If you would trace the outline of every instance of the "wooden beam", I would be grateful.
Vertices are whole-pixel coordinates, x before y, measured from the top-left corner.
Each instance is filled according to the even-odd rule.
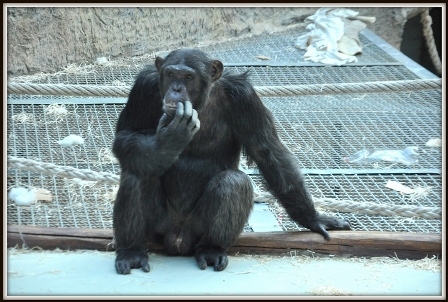
[[[364,256],[368,257],[389,256],[397,257],[401,259],[421,259],[426,257],[436,255],[440,259],[442,255],[442,234],[416,233],[391,232],[355,231],[330,231],[331,240],[327,241],[319,234],[312,232],[243,233],[231,249],[235,248],[241,252],[266,252],[276,250],[283,252],[290,250],[309,250],[314,252],[326,254],[341,255]]]
[[[420,259],[435,255],[440,259],[442,255],[442,234],[390,232],[346,231],[334,231],[330,232],[332,238],[327,242],[321,235],[311,232],[303,231],[296,232],[242,233],[233,246],[229,249],[229,253],[284,253],[290,251],[305,250],[326,254],[374,257],[379,256],[391,256],[403,259]],[[25,226],[7,226],[7,243],[9,248],[17,245],[21,247],[23,243],[29,248],[53,249],[57,248],[65,250],[88,249],[114,251],[112,230],[104,229],[56,228]],[[152,252],[163,252],[163,247],[158,244],[149,244],[148,249]]]
[[[19,246],[25,245],[29,248],[40,248],[49,250],[58,248],[64,250],[88,249],[97,250],[114,250],[112,242],[113,240],[113,231],[106,229],[94,229],[72,228],[58,228],[11,225],[7,227],[7,243],[8,247]]]

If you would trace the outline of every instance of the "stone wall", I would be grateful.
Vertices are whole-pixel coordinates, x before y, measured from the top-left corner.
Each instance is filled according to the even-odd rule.
[[[104,7],[98,8],[75,8],[61,7],[53,8],[35,7],[31,8],[21,7],[7,7],[7,69],[9,75],[31,74],[38,72],[54,72],[72,63],[93,62],[99,57],[130,57],[185,46],[192,46],[211,43],[274,31],[281,31],[295,26],[299,27],[304,26],[301,21],[307,16],[314,13],[318,8],[286,7],[264,8],[225,8],[221,7],[191,8],[182,7],[172,8],[158,8],[154,7],[134,8],[129,7],[123,8]],[[395,47],[400,47],[404,24],[410,15],[415,14],[416,9],[390,8],[352,8],[362,15],[377,16],[377,23],[368,26]]]

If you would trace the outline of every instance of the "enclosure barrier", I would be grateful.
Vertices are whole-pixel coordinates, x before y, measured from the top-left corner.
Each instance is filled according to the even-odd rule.
[[[271,86],[258,86],[254,87],[258,94],[263,97],[270,96],[315,95],[345,93],[366,93],[396,91],[412,91],[430,89],[441,89],[442,79],[430,79],[428,80],[412,80],[354,83],[321,84],[305,85]],[[326,198],[314,198],[315,205],[343,212],[357,212],[371,215],[380,214],[389,216],[396,215],[407,217],[421,217],[427,219],[441,219],[441,208],[420,207],[397,205],[385,205],[363,202],[343,201]],[[53,95],[78,96],[127,97],[130,91],[130,87],[124,86],[72,85],[50,84],[8,83],[7,88],[9,94]],[[7,161],[9,167],[69,178],[79,178],[85,180],[110,182],[116,185],[119,181],[119,176],[105,172],[97,172],[87,169],[78,169],[71,167],[39,162],[33,160],[8,156]],[[276,199],[271,195],[266,193],[258,198],[268,202]]]
[[[371,215],[375,215],[379,214],[387,216],[420,217],[427,219],[441,219],[442,212],[441,208],[421,207],[398,205],[387,205],[364,202],[361,203],[348,200],[338,200],[330,198],[313,198],[315,205],[319,207],[323,207],[329,210],[336,210],[342,212],[348,212],[361,213]],[[87,169],[78,169],[68,166],[61,166],[49,163],[44,163],[33,160],[8,156],[7,161],[9,167],[21,170],[27,170],[49,175],[57,175],[61,177],[74,178],[79,178],[83,180],[106,182],[115,184],[119,183],[119,176],[105,172],[97,172]],[[275,201],[275,197],[268,193],[264,193],[254,198],[258,201],[265,202],[271,202]]]
[[[358,231],[354,232],[339,231],[332,233],[332,241],[325,241],[317,234],[310,232],[260,233],[243,233],[231,249],[240,252],[269,252],[295,250],[312,250],[318,252],[334,254],[348,254],[362,256],[394,256],[390,251],[400,258],[419,259],[429,255],[441,255],[441,234],[381,232]],[[8,246],[21,244],[27,247],[74,249],[85,248],[104,250],[113,250],[113,230],[105,230],[70,228],[51,228],[27,226],[8,226]],[[261,97],[274,96],[323,95],[349,93],[396,92],[441,89],[442,79],[421,79],[396,81],[301,85],[275,86],[255,86],[255,90]],[[442,208],[393,205],[385,205],[366,202],[361,203],[348,200],[338,200],[331,198],[313,198],[316,206],[338,211],[364,213],[370,215],[380,214],[389,216],[420,217],[427,219],[442,219]],[[127,97],[130,91],[130,86],[69,85],[51,84],[7,83],[7,94],[106,97]],[[39,162],[29,159],[7,156],[7,163],[9,168],[32,171],[48,175],[111,183],[115,184],[119,183],[119,175],[109,173]],[[275,201],[275,197],[268,193],[262,193],[255,197],[256,201],[269,202]],[[150,246],[150,250],[157,251],[162,247]]]

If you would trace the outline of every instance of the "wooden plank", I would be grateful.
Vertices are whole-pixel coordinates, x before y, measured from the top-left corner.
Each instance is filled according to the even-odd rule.
[[[110,229],[98,229],[76,228],[54,228],[50,227],[28,226],[8,225],[7,228],[8,233],[16,233],[33,234],[40,235],[61,236],[80,237],[103,238],[113,238],[113,231]]]
[[[229,253],[284,253],[289,251],[308,250],[319,253],[337,255],[368,256],[391,256],[406,259],[420,259],[434,255],[441,258],[442,254],[442,234],[414,233],[391,232],[347,231],[331,231],[332,240],[327,241],[318,233],[306,232],[280,232],[258,233],[242,233],[234,245],[229,249]],[[114,251],[112,230],[101,229],[55,228],[24,226],[8,226],[7,242],[9,247],[25,244],[29,248],[53,249],[58,248],[65,250],[90,249],[109,251]],[[158,244],[149,244],[148,249],[152,252],[163,252],[163,247]]]
[[[46,235],[10,233],[8,231],[8,247],[13,247],[17,245],[19,247],[26,247],[32,249],[37,249],[52,250],[58,248],[64,250],[72,250],[83,249],[96,250],[113,251],[112,238],[107,239],[103,238],[74,237],[68,236],[58,236]]]
[[[334,231],[329,233],[331,234],[331,240],[327,241],[320,235],[312,232],[291,232],[269,233],[243,233],[232,249],[236,248],[241,252],[249,252],[266,251],[278,249],[279,251],[292,250],[309,250],[315,252],[327,254],[340,255],[366,256],[370,257],[379,256],[391,256],[403,259],[420,259],[434,255],[441,258],[442,254],[442,237],[440,234],[389,232],[349,231]]]

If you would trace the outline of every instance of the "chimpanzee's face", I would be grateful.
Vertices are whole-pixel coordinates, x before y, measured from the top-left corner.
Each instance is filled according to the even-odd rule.
[[[164,67],[160,75],[161,91],[163,98],[163,105],[164,112],[170,116],[173,116],[178,102],[190,101],[195,109],[201,93],[201,76],[197,70],[188,66],[181,64],[177,64],[175,65],[169,65]]]
[[[223,70],[223,66],[221,62],[217,60],[210,60],[203,51],[184,49],[174,51],[164,59],[160,57],[156,58],[155,64],[159,73],[160,89],[163,101],[163,109],[166,114],[173,116],[176,110],[178,102],[190,101],[194,109],[199,109],[204,103],[208,95],[209,90],[213,82],[220,78]]]

